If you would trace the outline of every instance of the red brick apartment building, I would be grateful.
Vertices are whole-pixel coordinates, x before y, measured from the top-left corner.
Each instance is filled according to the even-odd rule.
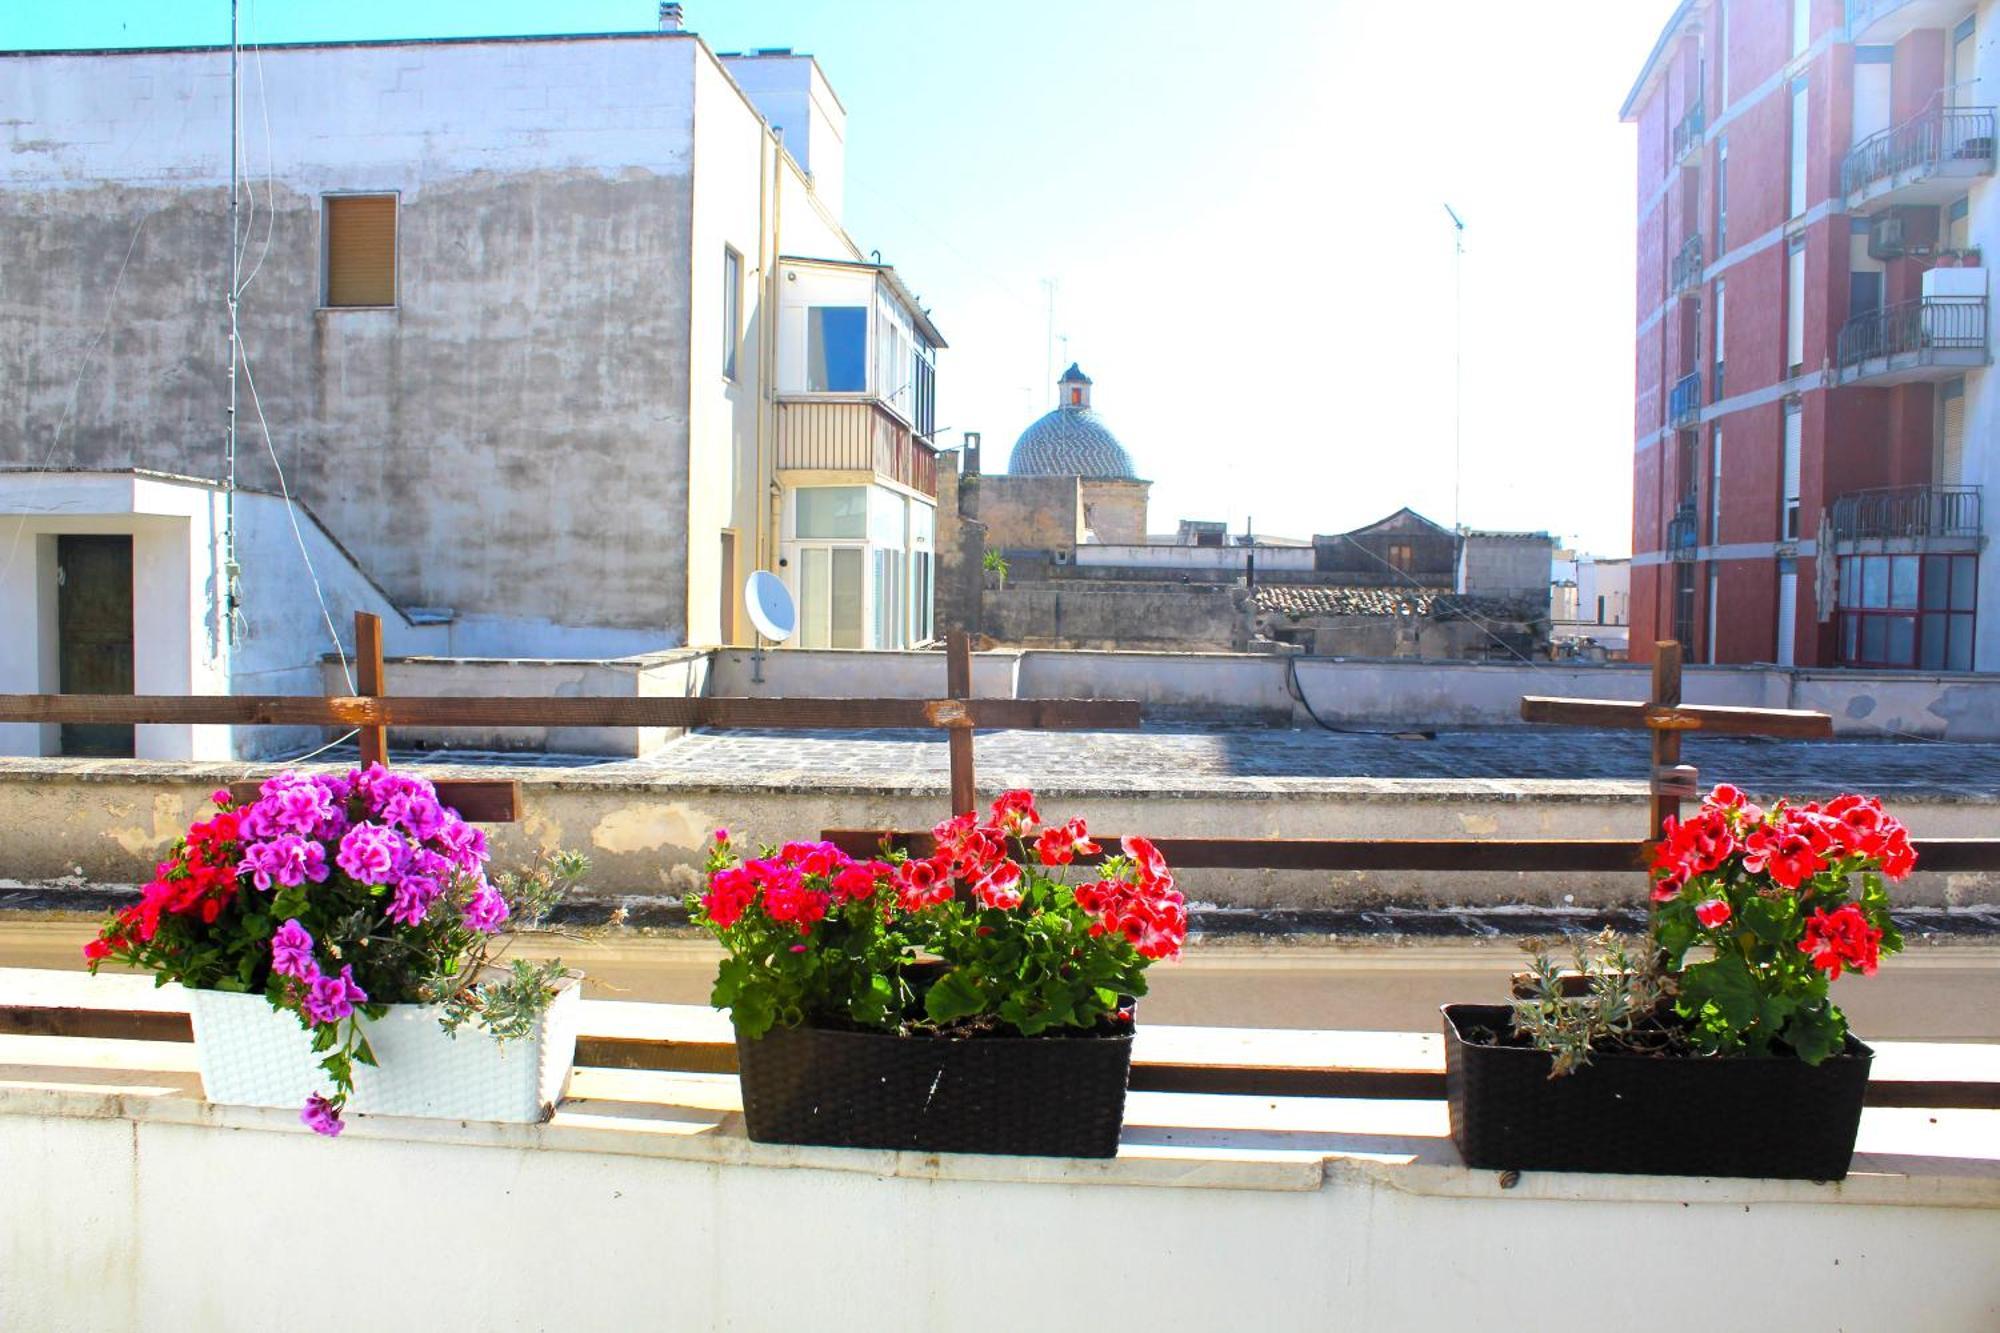
[[[1983,102],[1980,49],[1991,0],[1685,0],[1667,23],[1621,113],[1639,131],[1632,656],[1646,658],[1655,637],[1681,638],[1695,661],[1930,670],[2000,670],[2000,570],[1978,568],[1989,531],[1979,496],[2000,458],[1991,442],[1987,272],[1977,246],[1993,208],[1994,110]]]

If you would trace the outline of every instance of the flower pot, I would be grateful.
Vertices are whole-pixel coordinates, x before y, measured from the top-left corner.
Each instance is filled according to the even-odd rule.
[[[573,978],[562,985],[530,1036],[502,1043],[472,1021],[461,1026],[454,1037],[439,1026],[440,1005],[396,1004],[380,1021],[364,1021],[363,1028],[379,1066],[354,1065],[355,1089],[346,1110],[357,1113],[527,1123],[547,1120],[561,1096],[571,1068],[580,1015],[581,984]],[[187,989],[204,1096],[214,1103],[296,1109],[313,1093],[329,1090],[309,1033],[293,1013],[271,1009],[263,995]]]
[[[736,1038],[748,1137],[760,1142],[924,1151],[1104,1158],[1117,1154],[1131,1053],[1132,1029],[1033,1037],[936,1038],[805,1026],[773,1029],[758,1039]]]
[[[1468,1166],[1496,1169],[1838,1180],[1848,1172],[1874,1052],[1850,1036],[1846,1050],[1814,1067],[1794,1058],[1673,1057],[1623,1053],[1594,1054],[1586,1067],[1551,1080],[1551,1055],[1528,1046],[1498,1045],[1467,1039],[1475,1031],[1509,1033],[1513,1014],[1508,1006],[1444,1005],[1447,1093],[1453,1139]]]

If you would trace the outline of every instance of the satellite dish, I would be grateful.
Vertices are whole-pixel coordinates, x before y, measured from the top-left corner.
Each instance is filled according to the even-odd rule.
[[[779,642],[789,639],[797,630],[797,615],[794,601],[783,581],[773,572],[758,569],[750,575],[745,584],[744,595],[747,612],[754,626],[764,638]]]

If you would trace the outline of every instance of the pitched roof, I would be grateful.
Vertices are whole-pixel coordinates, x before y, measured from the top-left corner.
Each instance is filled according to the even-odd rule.
[[[1262,584],[1254,590],[1254,602],[1259,612],[1283,615],[1294,620],[1318,616],[1418,616],[1444,620],[1471,617],[1506,620],[1538,618],[1547,614],[1547,605],[1500,598],[1458,595],[1448,590],[1410,587],[1374,587]]]

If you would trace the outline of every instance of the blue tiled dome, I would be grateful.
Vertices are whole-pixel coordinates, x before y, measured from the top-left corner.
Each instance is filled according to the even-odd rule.
[[[1063,393],[1063,405],[1039,418],[1020,435],[1010,457],[1008,473],[1017,476],[1075,476],[1094,479],[1139,479],[1129,455],[1110,429],[1088,405],[1089,379],[1073,364],[1058,385],[1080,388],[1080,402],[1072,401],[1072,393]]]

